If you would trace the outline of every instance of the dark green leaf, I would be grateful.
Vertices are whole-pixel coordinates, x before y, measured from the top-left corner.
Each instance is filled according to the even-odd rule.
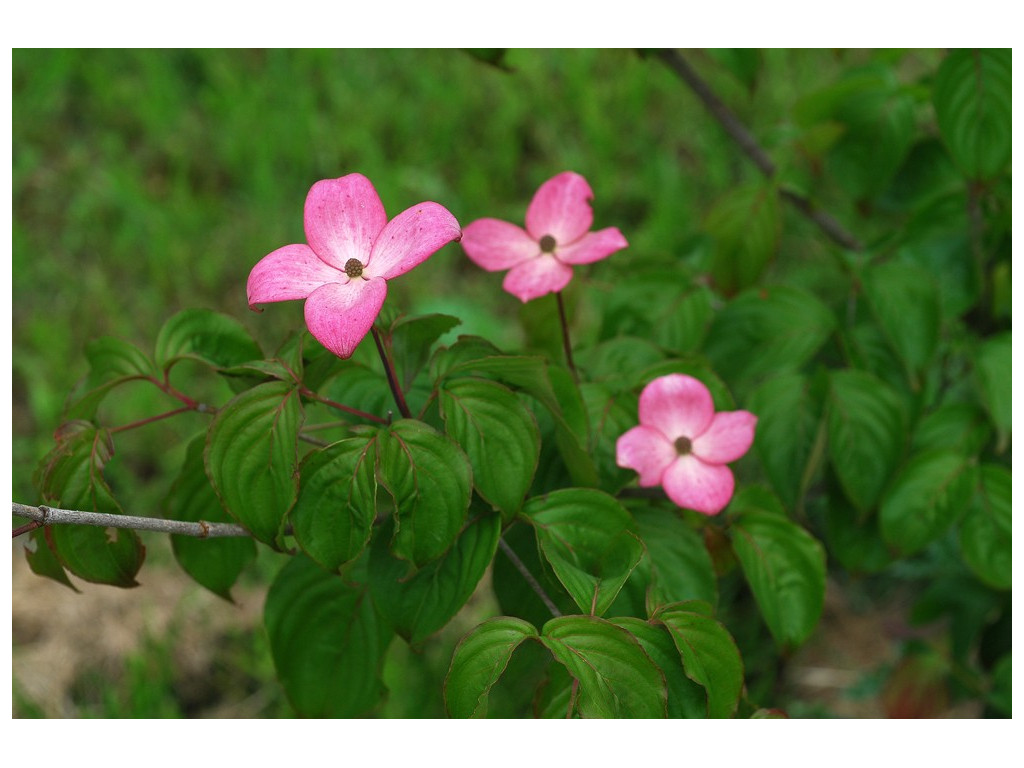
[[[970,179],[990,179],[1002,171],[1010,161],[1012,140],[1011,99],[1011,51],[1007,49],[959,49],[950,52],[939,68],[933,84],[933,100],[940,131],[956,162]]]
[[[874,573],[882,570],[892,562],[893,556],[881,536],[878,525],[878,518],[873,515],[864,519],[841,492],[833,473],[829,473],[826,488],[827,497],[823,500],[824,512],[824,536],[830,556],[834,557],[842,566],[853,574]]]
[[[96,410],[109,391],[119,385],[132,380],[156,377],[156,370],[151,360],[133,344],[113,337],[103,337],[86,344],[85,352],[89,365],[89,374],[72,395],[65,410],[65,419],[91,419],[95,416]]]
[[[513,652],[525,639],[538,637],[536,629],[529,623],[513,617],[498,617],[484,622],[462,639],[456,647],[444,685],[444,696],[449,716],[458,718],[484,717],[487,712],[488,694],[507,666]]]
[[[542,629],[541,641],[579,683],[577,709],[584,718],[658,718],[666,716],[668,693],[665,677],[646,654],[638,641],[627,631],[605,620],[590,616],[567,616],[549,620]]]
[[[938,289],[930,274],[922,268],[908,263],[889,262],[868,267],[862,277],[865,292],[874,314],[887,340],[912,372],[921,373],[933,357],[938,343],[941,319]]]
[[[579,388],[588,411],[591,428],[591,440],[589,449],[602,481],[602,490],[611,493],[615,493],[635,478],[635,471],[618,467],[615,448],[618,437],[637,424],[638,398],[634,392],[627,392],[615,397],[605,384],[584,382]]]
[[[186,357],[198,360],[215,368],[226,368],[263,358],[262,350],[245,328],[234,318],[206,309],[185,309],[167,320],[158,334],[155,351],[156,363],[165,372],[177,361]]]
[[[256,546],[252,539],[245,537],[221,537],[205,539],[172,534],[171,542],[175,557],[183,569],[197,582],[219,596],[231,601],[230,590],[244,567],[256,558]],[[224,510],[205,472],[203,455],[206,435],[199,435],[190,442],[182,468],[166,502],[165,510],[167,518],[190,522],[231,522],[231,518]]]
[[[890,387],[869,374],[854,370],[841,370],[830,373],[828,426],[829,452],[832,464],[847,496],[860,511],[867,511],[875,505],[891,473],[899,464],[904,446],[907,420],[899,397]]]
[[[742,84],[749,90],[753,91],[761,64],[761,54],[758,49],[750,48],[715,48],[706,50],[711,57],[727,70]]]
[[[643,555],[643,546],[631,530],[630,515],[613,497],[594,489],[564,489],[528,501],[520,514],[535,527],[541,552],[582,612],[599,616],[605,612]]]
[[[440,408],[446,431],[464,450],[472,466],[474,486],[481,497],[501,512],[505,520],[510,520],[520,508],[533,480],[540,454],[540,436],[535,417],[510,390],[493,381],[469,377],[447,379],[439,390]]]
[[[61,426],[57,433],[57,445],[40,463],[35,480],[44,501],[51,506],[90,512],[123,514],[102,474],[103,468],[113,455],[114,447],[108,430],[99,430],[85,422],[72,422]],[[135,577],[144,559],[145,549],[134,531],[126,529],[105,529],[97,526],[75,525],[57,525],[47,530],[48,541],[64,567],[86,581],[128,587],[136,585]]]
[[[49,578],[68,587],[77,592],[79,591],[71,582],[66,571],[61,563],[48,539],[47,534],[52,528],[45,527],[29,532],[29,538],[35,549],[26,546],[25,551],[26,559],[32,572],[40,576]]]
[[[411,387],[416,376],[430,358],[431,346],[442,336],[461,322],[458,318],[441,314],[432,314],[423,316],[401,318],[391,327],[391,341],[395,364],[400,374],[403,390],[407,390]]]
[[[997,662],[992,672],[992,685],[988,695],[988,701],[994,708],[1007,717],[1012,717],[1012,655],[1008,653]]]
[[[385,692],[380,675],[384,655],[393,633],[374,611],[372,600],[364,589],[348,585],[337,575],[326,571],[303,555],[292,557],[278,574],[268,592],[264,610],[264,619],[278,678],[293,706],[303,717],[363,717],[377,706]]]
[[[714,241],[711,270],[716,285],[724,294],[731,295],[754,284],[778,248],[781,231],[781,213],[777,190],[771,182],[734,187],[716,202],[706,219],[705,228]]]
[[[376,513],[377,484],[375,477],[376,446],[374,435],[363,435],[335,443],[322,450],[310,453],[302,463],[299,495],[290,516],[296,540],[307,554],[324,568],[332,571],[357,557],[369,540]]]
[[[807,640],[820,618],[824,603],[825,585],[825,551],[821,544],[805,530],[791,521],[779,510],[768,510],[746,501],[742,494],[737,496],[730,508],[730,531],[733,549],[767,626],[781,649],[785,651],[793,650]]]
[[[747,397],[746,408],[758,416],[754,445],[770,480],[787,508],[796,508],[814,467],[808,465],[820,463],[823,445],[819,445],[819,436],[822,419],[822,403],[808,378],[799,374],[784,374],[766,381]]]
[[[448,369],[446,376],[465,375],[478,375],[496,379],[508,386],[526,392],[547,408],[555,420],[556,428],[555,434],[557,445],[575,484],[592,487],[598,485],[597,472],[586,450],[589,434],[586,411],[578,390],[569,371],[549,364],[540,357],[489,356],[466,360]]]
[[[952,403],[941,407],[923,418],[914,430],[912,448],[915,452],[933,449],[953,449],[967,456],[977,455],[991,436],[991,430],[983,412],[976,406],[966,403]]]
[[[743,684],[743,663],[735,643],[728,631],[712,617],[710,606],[699,601],[691,601],[670,606],[652,617],[667,627],[682,659],[687,677],[704,687],[707,694],[707,715],[713,718],[730,717],[735,714]]]
[[[636,529],[646,548],[647,555],[642,562],[650,568],[650,584],[647,591],[647,603],[652,609],[673,603],[697,599],[714,605],[718,599],[717,580],[712,561],[700,533],[687,525],[679,515],[666,509],[646,506],[632,510]]]
[[[937,450],[917,455],[906,464],[882,498],[880,509],[880,526],[883,537],[888,544],[903,554],[912,554],[940,536],[963,511],[970,499],[975,480],[974,469],[969,458],[953,450]]]
[[[1003,467],[996,465],[982,465],[978,474],[980,481],[962,522],[960,532],[960,542],[965,562],[982,581],[996,589],[1009,589],[1012,583],[1011,474]]]
[[[379,479],[392,498],[395,506],[396,533],[390,549],[396,556],[420,566],[441,556],[451,546],[465,523],[472,487],[472,474],[469,462],[458,445],[426,424],[412,420],[400,420],[379,433],[377,448]]]
[[[983,403],[997,429],[1004,435],[1010,432],[1012,425],[1011,417],[1012,413],[1011,405],[1012,397],[1011,383],[1012,355],[1011,332],[1006,332],[985,340],[977,349],[974,361],[975,373]]]
[[[646,654],[665,677],[667,685],[667,717],[672,718],[705,718],[707,714],[707,698],[704,688],[687,677],[680,655],[667,628],[660,624],[654,625],[637,618],[626,617],[611,619],[612,623],[626,630],[637,640]]]
[[[209,429],[205,454],[206,470],[226,510],[261,541],[276,546],[287,514],[295,499],[298,489],[298,435],[303,419],[303,413],[297,392],[290,383],[274,381],[259,385],[238,395],[220,410]]]
[[[791,287],[773,286],[746,292],[736,298],[716,315],[705,344],[705,350],[715,371],[729,382],[737,378],[752,379],[797,370],[817,352],[837,326],[830,310],[811,294]]]
[[[394,558],[387,550],[387,529],[372,544],[369,566],[372,593],[379,611],[386,616],[397,632],[411,643],[417,644],[444,626],[466,604],[495,556],[501,529],[500,517],[491,512],[480,516],[470,522],[450,549],[440,558],[410,575],[410,563]]]
[[[534,528],[526,524],[513,523],[502,535],[503,550],[494,558],[492,586],[502,614],[521,617],[539,626],[551,618],[553,614],[521,572],[508,554],[509,549],[532,576],[561,613],[572,613],[576,608],[575,603],[540,555]]]

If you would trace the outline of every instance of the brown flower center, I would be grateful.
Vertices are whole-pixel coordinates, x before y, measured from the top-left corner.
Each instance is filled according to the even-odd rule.
[[[554,237],[550,235],[544,235],[539,242],[542,252],[547,253],[553,253],[556,246],[556,241]]]
[[[350,278],[360,277],[362,274],[364,266],[357,258],[349,258],[345,264],[344,271]]]
[[[676,450],[679,455],[686,455],[690,453],[692,449],[692,442],[690,438],[686,437],[679,437],[674,444]]]

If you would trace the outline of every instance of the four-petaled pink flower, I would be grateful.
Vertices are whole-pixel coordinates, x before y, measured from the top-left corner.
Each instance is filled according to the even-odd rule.
[[[303,215],[307,244],[291,244],[275,250],[259,261],[251,271],[246,285],[250,309],[261,303],[305,299],[304,316],[311,335],[340,358],[349,358],[373,325],[387,294],[386,281],[417,266],[444,245],[460,238],[460,227],[454,216],[443,206],[429,201],[408,208],[389,222],[381,200],[369,179],[356,172],[340,178],[318,181],[308,192]]]
[[[726,464],[743,456],[752,445],[757,417],[748,411],[715,412],[712,398],[706,386],[695,378],[680,374],[672,374],[652,380],[643,390],[639,400],[639,424],[619,437],[616,445],[617,465],[634,469],[640,474],[639,485],[646,487],[661,485],[670,499],[679,506],[710,515],[718,514],[733,496],[734,478]]]
[[[572,265],[586,264],[603,259],[629,244],[615,226],[592,232],[593,212],[589,202],[594,197],[590,187],[582,175],[566,171],[543,183],[534,196],[526,212],[526,230],[514,224],[493,218],[478,219],[465,227],[461,243],[469,258],[487,271],[509,270],[503,281],[503,288],[524,302],[563,289],[572,277]]]

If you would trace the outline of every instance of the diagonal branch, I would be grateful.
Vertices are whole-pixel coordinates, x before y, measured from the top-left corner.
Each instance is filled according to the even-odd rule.
[[[61,524],[71,524],[153,531],[203,538],[252,536],[250,532],[240,525],[224,523],[190,522],[133,516],[59,509],[43,506],[32,506],[12,502],[12,514],[29,519],[36,523],[44,525]],[[27,525],[13,531],[15,536],[39,526]]]
[[[659,49],[653,53],[661,59],[686,83],[731,137],[767,178],[774,178],[777,168],[766,152],[738,118],[717,96],[677,50]],[[832,241],[849,250],[862,251],[863,246],[858,239],[848,232],[830,215],[817,207],[810,199],[790,190],[780,190],[780,195],[820,228]]]

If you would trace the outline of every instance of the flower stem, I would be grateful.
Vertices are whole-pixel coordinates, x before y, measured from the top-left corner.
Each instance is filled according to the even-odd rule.
[[[386,352],[376,327],[371,325],[371,331],[384,367],[384,368],[392,394],[399,411],[404,418],[412,418],[411,412],[406,402],[401,389],[398,384],[394,368],[391,361]]]
[[[562,616],[561,612],[544,590],[536,579],[530,572],[522,561],[515,553],[503,538],[499,538],[499,546],[530,586],[544,603],[554,618]]]
[[[571,343],[569,335],[568,325],[562,292],[556,292],[556,296],[562,333],[563,346],[567,365],[571,372],[576,383],[579,384],[579,376],[573,360]]]

